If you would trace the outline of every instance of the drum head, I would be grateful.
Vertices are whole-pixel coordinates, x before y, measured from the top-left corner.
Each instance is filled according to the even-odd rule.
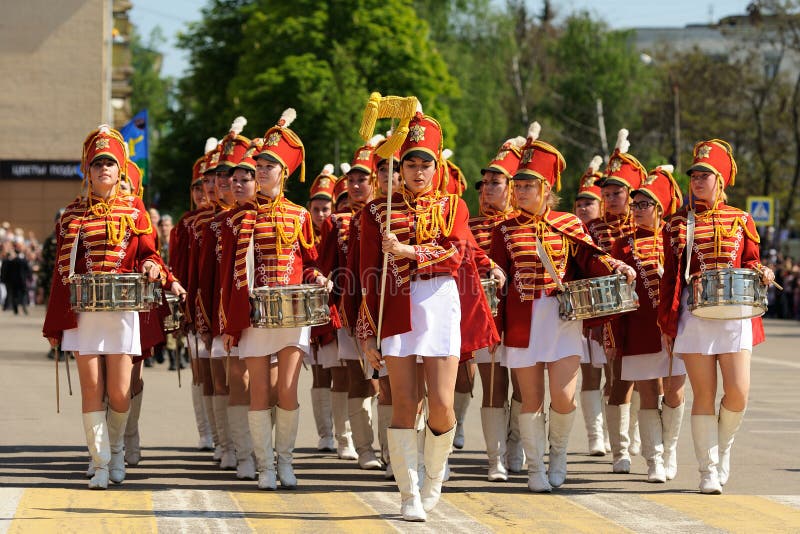
[[[692,314],[698,317],[706,319],[727,320],[738,320],[759,317],[763,315],[766,311],[763,307],[759,306],[736,304],[726,304],[724,305],[718,305],[698,307],[692,310]]]

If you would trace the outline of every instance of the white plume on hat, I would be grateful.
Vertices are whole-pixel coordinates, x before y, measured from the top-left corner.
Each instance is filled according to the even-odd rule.
[[[214,137],[208,137],[205,143],[205,146],[204,153],[207,153],[217,148],[218,143],[218,139]]]
[[[97,127],[99,133],[105,134],[109,134],[110,132],[110,126],[107,124],[102,124]]]
[[[326,163],[328,164],[325,164],[321,172],[321,175],[329,176],[330,175],[334,172],[334,165],[330,163]]]
[[[279,125],[284,128],[288,128],[293,122],[296,118],[297,114],[294,108],[287,108],[282,114],[278,122]]]
[[[446,148],[442,151],[442,158],[446,160],[450,159],[452,157],[453,153],[452,149]]]
[[[368,146],[375,147],[380,142],[386,139],[385,135],[380,134],[376,134],[367,142]]]
[[[349,163],[345,162],[340,164],[340,168],[343,174],[347,174],[350,171],[351,167]]]
[[[588,169],[591,173],[596,173],[599,169],[603,162],[602,157],[598,155],[595,155],[592,159],[589,164]]]
[[[417,113],[424,113],[423,110],[423,108],[421,103],[418,99],[417,101],[416,110]]]
[[[657,170],[658,169],[671,174],[674,172],[674,166],[670,164],[665,164],[657,166]]]
[[[536,120],[530,124],[527,134],[527,139],[532,142],[538,140],[541,130],[541,125]]]
[[[630,146],[630,142],[628,140],[629,131],[624,128],[619,130],[617,140],[615,147],[619,152],[623,154],[628,152]]]
[[[238,116],[233,121],[230,128],[230,132],[234,134],[234,136],[238,135],[242,132],[244,127],[247,123],[247,119],[243,116]]]

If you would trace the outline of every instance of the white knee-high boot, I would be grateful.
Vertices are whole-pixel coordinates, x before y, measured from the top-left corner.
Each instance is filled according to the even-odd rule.
[[[298,427],[299,417],[299,408],[292,410],[285,410],[276,406],[275,441],[275,449],[277,453],[277,474],[283,488],[292,489],[297,486],[297,480],[294,474],[292,465],[293,459],[293,450],[295,445]]]
[[[604,456],[606,453],[604,442],[603,418],[602,405],[603,399],[601,390],[587,390],[580,393],[581,408],[584,420],[587,436],[589,452],[589,456]]]
[[[454,397],[454,408],[456,420],[456,427],[455,436],[453,442],[453,446],[457,449],[463,449],[465,441],[464,430],[464,423],[467,411],[470,403],[471,397],[471,393],[465,393],[455,392]]]
[[[201,384],[191,384],[192,403],[198,435],[198,450],[214,450],[213,436],[211,430],[205,411],[203,401],[202,388]]]
[[[507,449],[506,462],[508,470],[513,473],[518,473],[522,471],[525,460],[526,453],[523,446],[520,430],[519,417],[522,403],[511,398],[507,445]]]
[[[216,461],[220,461],[223,451],[220,441],[217,424],[215,417],[214,404],[214,395],[202,395],[204,413],[209,424],[210,430],[214,444],[214,452],[212,458]]]
[[[610,453],[612,451],[609,434],[608,427],[607,415],[606,413],[608,404],[609,396],[603,394],[602,404],[603,424],[604,444],[606,453]]]
[[[607,404],[606,409],[607,422],[611,444],[612,460],[612,473],[629,473],[631,461],[629,451],[629,447],[630,441],[628,433],[630,413],[630,404],[615,405]]]
[[[237,478],[241,480],[256,480],[256,468],[253,459],[253,446],[248,418],[249,407],[245,405],[229,405],[227,409],[227,413],[230,430],[231,439],[235,454],[237,465]]]
[[[333,431],[332,405],[331,392],[330,388],[326,387],[320,388],[311,388],[311,394],[313,411],[319,439],[317,446],[317,451],[326,451],[333,452],[336,448]]]
[[[519,429],[527,460],[529,476],[528,483],[529,490],[535,492],[551,492],[552,488],[547,477],[543,459],[546,446],[545,417],[543,413],[519,413]]]
[[[237,464],[234,447],[231,437],[231,433],[228,417],[229,395],[213,395],[213,404],[214,416],[219,440],[219,444],[222,448],[222,454],[220,460],[220,469],[235,469]]]
[[[88,487],[91,489],[107,489],[109,478],[109,471],[108,466],[111,457],[108,430],[108,425],[105,411],[82,413],[83,423],[87,444],[94,468],[94,473],[89,482]]]
[[[504,461],[506,453],[507,425],[507,413],[506,408],[481,407],[481,420],[483,433],[485,441],[488,460],[488,481],[507,481],[508,476]]]
[[[552,406],[549,411],[550,424],[549,427],[549,438],[548,479],[552,487],[560,487],[566,479],[567,467],[567,448],[569,437],[574,421],[576,413],[576,408],[566,414],[562,414],[552,409]]]
[[[719,454],[718,437],[718,423],[716,415],[691,415],[691,421],[693,442],[700,475],[700,481],[699,488],[701,493],[708,494],[722,494],[722,489],[718,473]]]
[[[110,458],[108,466],[109,470],[109,479],[113,482],[118,484],[124,481],[125,475],[124,444],[124,434],[129,412],[117,412],[109,408],[107,414],[108,430],[110,450]]]
[[[634,390],[632,394],[628,434],[630,441],[629,448],[629,452],[632,456],[641,454],[641,440],[639,428],[638,416],[641,403],[639,391]]]
[[[378,438],[382,461],[385,466],[385,479],[389,480],[393,478],[393,471],[391,465],[391,457],[388,445],[387,436],[387,432],[391,422],[393,410],[392,405],[379,405],[377,406],[378,416]]]
[[[141,458],[139,427],[139,421],[143,394],[143,390],[131,398],[129,411],[124,434],[124,459],[127,464],[131,466],[136,466],[139,462]]]
[[[376,469],[380,469],[382,466],[376,456],[373,448],[374,436],[371,413],[372,403],[372,397],[364,398],[348,398],[348,415],[352,431],[353,440],[358,457],[358,461],[361,468],[367,470]]]
[[[718,424],[719,464],[718,472],[721,485],[725,485],[729,477],[730,469],[730,459],[731,451],[735,436],[741,425],[745,411],[737,412],[733,412],[720,405]]]
[[[661,416],[662,422],[664,451],[663,458],[664,462],[666,479],[670,480],[674,479],[677,473],[677,446],[686,402],[682,402],[678,407],[672,408],[665,404],[662,405],[662,411]]]
[[[641,409],[639,412],[639,422],[642,444],[642,454],[647,463],[648,469],[648,482],[659,483],[666,482],[666,473],[663,460],[663,451],[664,451],[662,422],[661,415],[657,409]]]
[[[258,472],[258,489],[271,490],[276,489],[276,477],[274,452],[272,438],[272,414],[271,410],[248,411],[248,421],[253,443],[253,449],[256,459],[256,465]]]
[[[334,424],[334,429],[337,446],[337,454],[340,459],[349,460],[357,460],[358,456],[354,447],[348,414],[348,392],[339,392],[333,391],[331,394],[332,412]]]
[[[401,494],[401,515],[405,521],[426,521],[426,514],[421,501],[418,478],[418,468],[417,433],[416,429],[400,429],[388,428],[387,433],[387,442],[394,467],[393,468],[395,479]]]
[[[439,501],[443,481],[444,481],[447,458],[452,450],[453,440],[455,433],[455,426],[448,431],[439,435],[435,435],[428,426],[426,432],[424,456],[426,475],[420,494],[422,501],[423,509],[427,512],[431,511]]]

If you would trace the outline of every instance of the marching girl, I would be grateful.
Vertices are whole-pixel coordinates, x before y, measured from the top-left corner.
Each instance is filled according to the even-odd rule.
[[[511,403],[511,417],[508,425],[506,413],[508,398],[509,380],[508,371],[503,357],[504,349],[499,345],[493,359],[488,347],[474,352],[473,362],[477,365],[483,386],[481,421],[489,461],[488,481],[507,481],[507,469],[516,472],[521,471],[524,460],[524,453],[519,435],[519,416],[521,404],[519,388],[515,385]],[[510,180],[518,167],[522,148],[527,141],[523,136],[505,141],[494,158],[481,172],[483,179],[475,184],[479,188],[480,216],[469,219],[469,226],[479,247],[486,253],[490,252],[492,230],[496,225],[512,216],[514,212],[511,200],[512,192]],[[512,381],[517,382],[514,374]],[[504,279],[504,274],[498,278]]]
[[[298,136],[288,128],[296,114],[291,108],[285,111],[277,124],[265,133],[263,148],[256,158],[265,161],[262,192],[269,201],[259,203],[256,210],[247,210],[241,221],[234,257],[233,278],[223,339],[226,352],[238,343],[239,357],[245,360],[250,380],[250,408],[248,417],[259,474],[258,487],[264,489],[276,489],[276,473],[271,429],[272,425],[269,401],[269,379],[270,355],[276,352],[278,361],[277,406],[275,412],[275,434],[274,449],[277,453],[277,476],[284,488],[294,488],[298,483],[291,466],[299,419],[299,407],[297,393],[298,379],[304,353],[310,350],[310,327],[254,328],[250,326],[250,296],[253,289],[259,287],[276,287],[313,281],[326,286],[328,281],[313,267],[317,257],[310,216],[305,209],[291,202],[283,196],[285,181],[300,166],[301,178],[304,182],[304,147]]]
[[[408,134],[400,149],[402,189],[390,198],[373,201],[364,208],[361,221],[360,278],[363,294],[356,330],[370,364],[377,370],[385,360],[391,385],[393,410],[391,427],[386,431],[394,476],[401,493],[401,514],[406,521],[423,521],[439,500],[447,458],[451,450],[455,430],[454,389],[462,343],[469,351],[496,344],[499,340],[480,284],[474,262],[470,261],[462,268],[464,251],[470,238],[467,207],[463,200],[434,186],[434,175],[440,173],[438,185],[446,184],[443,172],[441,128],[435,119],[418,112],[411,120]],[[418,446],[415,426],[418,410],[418,391],[417,356],[422,356],[429,411],[424,447],[425,478],[420,491],[418,487]],[[462,317],[460,294],[479,296],[474,302],[484,314],[478,315],[472,310],[463,310],[477,320],[471,322],[466,333],[461,329]],[[385,302],[379,311],[380,276],[386,276]],[[392,216],[387,229],[383,229],[388,202],[392,202]],[[387,253],[388,269],[382,273],[383,253]],[[377,347],[377,336],[381,337],[381,352]]]
[[[690,178],[690,204],[677,212],[666,224],[663,232],[664,248],[673,252],[665,255],[664,275],[661,280],[658,322],[663,334],[664,344],[683,360],[693,391],[691,419],[693,441],[700,474],[700,493],[720,494],[730,474],[730,455],[735,435],[741,424],[747,404],[750,382],[750,357],[753,346],[765,339],[761,319],[713,320],[696,317],[687,309],[688,283],[691,277],[711,270],[727,268],[750,268],[761,272],[762,279],[766,285],[774,281],[774,273],[759,262],[759,238],[752,219],[747,213],[726,204],[725,187],[734,185],[737,169],[730,145],[718,138],[695,144],[693,164],[688,171]],[[715,399],[717,387],[717,364],[720,368],[724,394],[717,414]]]
[[[630,191],[637,189],[648,172],[635,157],[627,152],[630,146],[627,129],[620,129],[615,149],[611,156],[604,176],[599,183],[605,211],[602,217],[591,221],[587,225],[588,231],[595,243],[608,253],[611,252],[614,242],[624,235],[630,234],[634,230],[630,207]],[[592,338],[599,337],[595,335],[599,329],[602,333],[602,339],[610,365],[606,367],[607,377],[611,377],[610,395],[606,409],[606,418],[612,455],[612,473],[630,473],[631,454],[638,454],[640,446],[637,419],[639,400],[638,393],[629,394],[630,384],[621,380],[621,361],[618,356],[618,340],[613,336],[608,322],[603,327],[591,329]]]
[[[648,467],[648,482],[665,482],[674,478],[677,471],[677,444],[683,415],[684,399],[685,367],[680,359],[672,359],[662,343],[657,321],[660,277],[663,272],[664,250],[661,233],[662,221],[673,214],[682,202],[682,194],[671,173],[672,165],[664,165],[655,168],[643,182],[641,187],[631,193],[633,214],[634,232],[615,241],[612,252],[614,257],[623,261],[637,271],[636,291],[639,297],[639,309],[621,315],[613,321],[614,338],[618,340],[622,383],[628,385],[628,397],[636,384],[641,397],[639,420],[643,455]],[[663,377],[664,407],[659,411],[659,400]]]
[[[190,188],[190,203],[191,209],[183,214],[173,230],[173,235],[169,241],[169,267],[178,280],[189,281],[189,250],[191,242],[191,235],[192,221],[200,209],[208,203],[202,181],[206,163],[203,155],[193,164]],[[200,378],[199,364],[195,356],[190,361],[192,373],[192,382],[191,386],[192,402],[198,436],[198,450],[214,450],[213,436],[208,418],[205,411],[203,400],[203,388]],[[187,344],[191,355],[194,350],[193,343],[189,342],[191,334],[187,336]],[[217,142],[215,138],[213,142],[215,147]]]
[[[559,287],[547,270],[547,256],[561,282],[584,277],[606,276],[615,272],[624,273],[631,281],[635,276],[633,269],[603,253],[584,231],[582,223],[574,214],[553,211],[558,199],[555,193],[560,189],[560,175],[565,166],[564,158],[553,146],[538,140],[538,123],[533,123],[513,183],[518,215],[497,224],[492,233],[491,257],[508,276],[509,282],[499,312],[503,328],[507,364],[517,375],[522,401],[519,425],[529,469],[528,488],[535,492],[547,492],[565,482],[567,469],[567,444],[575,413],[575,389],[582,350],[582,322],[560,320],[558,302],[554,295]],[[544,376],[545,366],[548,372],[550,389],[549,434],[545,435]],[[543,459],[549,437],[549,468],[546,476]],[[546,257],[536,243],[541,241]]]
[[[587,434],[590,456],[604,456],[607,451],[604,429],[604,410],[603,393],[600,388],[603,367],[607,363],[604,347],[594,338],[602,338],[598,335],[591,335],[592,329],[584,328],[584,351],[581,363],[581,385],[580,402]],[[603,159],[599,156],[594,156],[581,179],[575,203],[575,213],[585,225],[601,216],[602,191],[597,183],[603,176],[599,170]],[[595,327],[597,331],[603,327]]]
[[[84,429],[95,472],[89,482],[90,489],[106,489],[109,480],[121,484],[125,476],[123,441],[130,403],[130,388],[133,356],[141,355],[139,316],[135,311],[76,313],[70,310],[70,278],[72,274],[143,272],[154,282],[161,274],[153,239],[142,238],[154,232],[146,210],[139,197],[118,194],[118,185],[128,160],[122,135],[105,124],[87,136],[83,146],[82,169],[88,180],[88,195],[72,203],[60,220],[59,251],[43,332],[54,349],[60,344],[63,350],[75,352],[80,378]],[[108,397],[108,414],[103,405],[104,392]]]

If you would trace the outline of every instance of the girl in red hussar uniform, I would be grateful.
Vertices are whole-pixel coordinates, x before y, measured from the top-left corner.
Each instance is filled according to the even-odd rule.
[[[154,281],[161,276],[155,239],[146,237],[154,231],[141,198],[130,195],[120,195],[118,186],[128,161],[124,141],[120,133],[103,124],[87,137],[83,146],[82,169],[88,181],[87,197],[76,199],[66,210],[59,223],[58,255],[43,332],[52,346],[75,352],[80,378],[84,429],[95,472],[89,482],[90,489],[106,489],[109,480],[120,484],[125,478],[124,451],[124,435],[130,404],[130,386],[133,363],[131,358],[142,354],[139,315],[136,311],[73,312],[70,307],[70,279],[73,274],[108,274],[142,272]],[[108,398],[108,414],[103,405],[104,393]]]
[[[682,195],[671,174],[672,166],[664,165],[655,168],[645,179],[640,188],[631,192],[634,227],[633,232],[616,240],[611,254],[634,268],[638,272],[636,289],[640,305],[637,310],[621,315],[612,322],[614,338],[619,340],[619,353],[622,358],[621,367],[622,383],[628,386],[627,396],[631,394],[635,383],[641,395],[639,421],[643,456],[648,464],[648,482],[664,482],[675,477],[677,470],[677,443],[683,415],[685,372],[681,359],[672,360],[662,343],[657,321],[659,298],[659,285],[664,263],[664,249],[661,233],[663,222],[675,212],[682,202]],[[663,377],[664,407],[659,411],[659,397]]]
[[[752,219],[747,213],[726,204],[725,187],[734,185],[737,169],[730,144],[717,138],[695,144],[693,164],[689,169],[691,196],[689,206],[682,208],[665,224],[663,236],[665,249],[673,252],[665,254],[664,274],[661,280],[658,322],[664,337],[664,343],[683,359],[693,392],[691,419],[693,441],[700,474],[700,493],[720,494],[730,472],[730,455],[735,435],[742,421],[747,403],[750,381],[750,357],[753,346],[764,340],[761,318],[726,320],[695,317],[687,307],[687,282],[693,276],[711,270],[727,268],[750,268],[761,272],[764,283],[772,283],[775,274],[759,262],[759,238]],[[717,387],[717,364],[720,368],[724,393],[717,415],[715,403]]]

